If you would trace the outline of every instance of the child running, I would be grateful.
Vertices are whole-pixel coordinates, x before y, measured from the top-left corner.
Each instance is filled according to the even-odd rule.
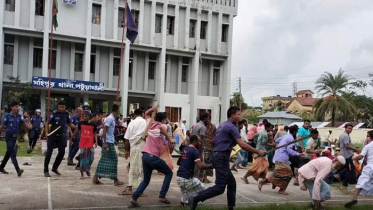
[[[97,147],[97,129],[96,124],[90,121],[90,115],[89,111],[85,110],[83,113],[83,121],[79,122],[78,129],[76,130],[71,138],[72,140],[77,135],[80,130],[81,133],[79,146],[80,152],[80,165],[81,179],[84,179],[84,172],[86,172],[87,176],[90,177],[90,167],[94,160],[94,156],[95,150],[93,146],[94,145],[96,149]]]

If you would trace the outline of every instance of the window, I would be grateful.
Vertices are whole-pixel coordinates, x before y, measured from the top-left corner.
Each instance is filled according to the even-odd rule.
[[[154,80],[155,78],[155,74],[156,62],[152,61],[150,61],[149,64],[148,79]]]
[[[191,18],[190,22],[189,31],[189,37],[191,38],[195,38],[196,26],[197,20],[192,20]]]
[[[5,9],[6,11],[10,11],[14,12],[15,10],[15,0],[6,0],[5,3],[6,1]]]
[[[114,57],[113,64],[113,76],[119,76],[119,74],[120,68],[119,70],[120,62],[120,58]]]
[[[159,14],[156,14],[155,25],[155,33],[161,33],[162,31],[162,18],[163,16]]]
[[[218,85],[218,82],[220,69],[214,69],[213,72],[213,85]]]
[[[182,63],[188,65],[189,65],[190,59],[187,57],[183,57],[182,59]]]
[[[14,36],[12,35],[5,34],[4,47],[4,64],[13,65],[14,47]]]
[[[34,48],[33,61],[33,67],[36,68],[42,68],[43,53],[43,49],[41,48]]]
[[[183,65],[182,68],[182,79],[181,77],[182,82],[187,82],[188,74],[188,70],[189,66],[185,65]]]
[[[101,5],[95,4],[93,4],[92,9],[92,22],[93,24],[97,24],[100,25],[101,11]]]
[[[56,69],[56,54],[57,54],[56,50],[52,50],[52,67],[50,68],[55,69]],[[48,70],[50,66],[49,58],[48,56]]]
[[[206,39],[207,28],[208,22],[206,21],[201,21],[201,26],[200,39]]]
[[[167,118],[171,121],[169,122],[180,122],[181,118],[181,114],[182,108],[178,107],[165,107],[166,113]]]
[[[221,41],[223,42],[227,42],[228,36],[229,25],[225,24],[223,24],[222,27],[222,37]]]
[[[124,14],[124,8],[119,8],[118,11],[118,27],[122,28],[124,24],[123,22]]]
[[[44,16],[44,6],[45,0],[36,0],[35,3],[35,15]]]
[[[75,64],[74,68],[75,72],[82,72],[83,70],[83,57],[84,53],[78,52],[76,52],[75,55]]]
[[[167,34],[169,35],[173,35],[174,33],[174,23],[175,17],[171,16],[168,16],[167,19]]]
[[[138,29],[139,27],[139,21],[140,13],[139,15],[140,11],[132,9],[131,12],[132,16],[136,26],[137,26]]]
[[[94,74],[95,72],[95,54],[91,54],[90,65],[90,73]]]
[[[149,53],[149,60],[154,61],[158,60],[157,59],[157,54],[153,53]],[[166,60],[167,60],[167,59],[166,58]]]

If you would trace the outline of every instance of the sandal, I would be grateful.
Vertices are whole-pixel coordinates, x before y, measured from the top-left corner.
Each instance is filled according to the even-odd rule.
[[[357,204],[359,202],[356,200],[352,200],[354,201],[351,201],[347,203],[346,203],[344,207],[347,208],[351,208],[352,206]]]
[[[129,186],[127,186],[123,192],[118,194],[119,195],[132,195],[132,193],[133,192],[129,191]]]
[[[132,199],[130,201],[130,206],[129,204],[128,208],[137,208],[142,206],[138,204],[137,201],[136,201]]]
[[[124,185],[124,183],[118,180],[118,181],[114,183],[114,186],[120,186]]]
[[[160,203],[169,204],[171,204],[171,202],[167,199],[163,200],[159,200]]]

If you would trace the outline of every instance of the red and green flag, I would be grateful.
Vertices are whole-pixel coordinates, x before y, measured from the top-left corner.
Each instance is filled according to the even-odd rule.
[[[55,31],[58,26],[57,16],[58,10],[58,4],[57,0],[53,0],[53,7],[52,12],[53,18],[54,24],[53,22],[54,27]]]

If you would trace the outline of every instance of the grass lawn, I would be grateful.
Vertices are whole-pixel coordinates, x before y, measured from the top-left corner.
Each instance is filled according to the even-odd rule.
[[[234,209],[237,210],[244,210],[248,209],[253,210],[307,210],[312,209],[310,205],[305,205],[285,204],[271,204],[269,205],[258,206],[238,207]],[[217,207],[212,206],[210,207],[198,206],[197,210],[223,210],[228,209],[225,207]],[[350,209],[355,210],[362,210],[373,209],[373,205],[357,205]],[[333,205],[327,205],[326,208],[328,210],[345,210],[344,206],[340,205],[341,206]],[[167,208],[167,210],[188,209],[190,208],[183,207],[185,208],[178,207],[180,208]]]
[[[41,146],[37,144],[35,147],[34,151],[30,154],[27,154],[27,147],[25,143],[24,142],[20,142],[19,144],[20,148],[18,150],[17,156],[20,157],[29,157],[38,156],[42,156]],[[6,152],[6,142],[4,141],[0,141],[0,156],[4,156]]]

